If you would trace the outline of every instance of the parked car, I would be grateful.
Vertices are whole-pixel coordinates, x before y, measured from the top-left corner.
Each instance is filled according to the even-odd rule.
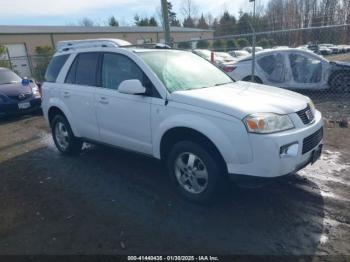
[[[40,110],[41,104],[41,96],[38,88],[34,81],[27,79],[23,79],[14,72],[6,68],[0,68],[0,117],[19,114],[25,114],[34,112]]]
[[[246,52],[252,53],[253,49],[253,47],[246,47],[242,49],[246,51],[248,51]],[[260,52],[264,50],[262,47],[255,47],[255,51],[258,52]]]
[[[249,56],[250,53],[244,50],[235,50],[227,52],[233,57],[237,59],[239,59],[243,58],[247,56]]]
[[[341,53],[341,49],[337,46],[332,44],[321,44],[320,43],[319,48],[326,48],[331,50],[332,52],[332,54],[336,54]]]
[[[218,67],[225,72],[230,72],[235,68],[231,65],[237,60],[227,53],[223,52],[214,52],[209,50],[201,49],[195,49],[191,51],[208,61],[212,62],[212,52],[213,54],[213,59],[214,59],[213,63]]]
[[[124,48],[120,47],[114,40],[105,41],[93,40],[90,47],[86,44],[80,48],[78,41],[68,46],[61,45],[49,65],[46,74],[46,80],[43,85],[43,110],[45,118],[52,129],[53,139],[58,150],[64,154],[74,155],[79,153],[84,141],[104,144],[148,155],[164,162],[171,178],[181,193],[191,200],[201,202],[210,201],[222,191],[228,178],[237,179],[241,177],[248,179],[271,179],[293,173],[318,159],[322,149],[323,123],[321,113],[316,110],[311,100],[307,97],[287,90],[251,83],[240,82],[234,83],[227,75],[207,61],[188,51]]]
[[[293,48],[286,49],[270,50],[257,53],[256,58],[256,63],[255,80],[256,82],[288,89],[302,89],[315,90],[330,89],[336,91],[350,91],[350,63],[340,62],[331,62],[318,55],[306,50]],[[246,81],[251,81],[251,73],[252,57],[250,56],[233,64],[234,70],[228,73],[231,77],[237,81],[241,80]]]

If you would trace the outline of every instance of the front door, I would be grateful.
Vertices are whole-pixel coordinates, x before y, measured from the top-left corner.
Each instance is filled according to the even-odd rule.
[[[150,114],[152,97],[145,95],[137,95],[123,94],[118,92],[119,85],[123,80],[137,79],[144,83],[146,77],[142,70],[128,57],[117,53],[104,53],[101,68],[101,82],[102,88],[97,89],[95,96],[96,113],[99,127],[100,139],[102,142],[120,147],[129,149],[147,154],[152,154]]]

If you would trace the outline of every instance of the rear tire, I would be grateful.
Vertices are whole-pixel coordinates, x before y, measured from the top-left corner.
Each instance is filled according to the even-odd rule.
[[[78,155],[81,151],[82,146],[83,142],[81,140],[74,136],[69,123],[65,117],[61,115],[56,115],[51,122],[53,140],[58,150],[63,154],[72,156],[73,155]]]
[[[166,164],[168,172],[174,184],[183,196],[192,201],[197,203],[206,204],[210,203],[216,199],[225,188],[225,178],[226,173],[218,157],[215,153],[208,150],[201,145],[188,141],[181,141],[174,145],[167,158]]]

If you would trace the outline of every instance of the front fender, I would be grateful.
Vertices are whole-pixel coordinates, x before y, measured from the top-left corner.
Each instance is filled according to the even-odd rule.
[[[232,118],[232,121],[212,116],[203,116],[189,113],[187,114],[177,114],[165,119],[159,124],[159,128],[153,133],[153,152],[155,157],[159,159],[161,158],[160,152],[161,140],[165,133],[169,130],[180,127],[189,128],[201,133],[213,142],[222,156],[226,163],[245,163],[252,160],[252,155],[249,140],[244,125],[238,120]]]

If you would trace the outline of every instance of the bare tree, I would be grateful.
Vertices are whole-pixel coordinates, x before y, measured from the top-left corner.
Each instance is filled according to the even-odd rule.
[[[182,3],[180,10],[181,14],[186,18],[190,17],[192,18],[196,16],[198,12],[198,8],[196,4],[191,0],[183,0]]]

